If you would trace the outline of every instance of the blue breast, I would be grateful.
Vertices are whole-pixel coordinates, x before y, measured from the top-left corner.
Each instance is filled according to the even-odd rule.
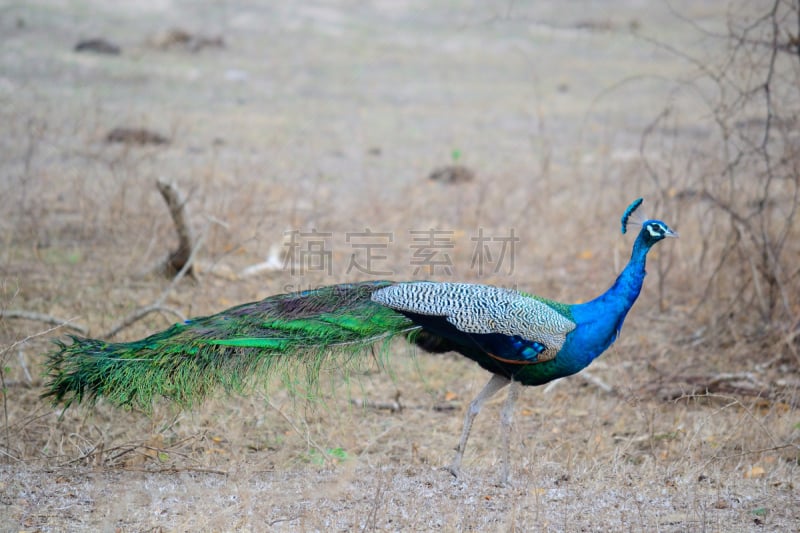
[[[645,273],[643,264],[629,264],[610,289],[605,293],[592,301],[571,306],[572,313],[577,326],[567,337],[565,344],[557,357],[564,360],[570,370],[576,372],[586,367],[615,341],[620,332],[626,316],[639,295]]]

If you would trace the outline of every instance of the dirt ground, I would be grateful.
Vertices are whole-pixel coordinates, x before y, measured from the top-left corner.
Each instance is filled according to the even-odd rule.
[[[0,2],[0,309],[52,315],[101,337],[137,309],[159,301],[161,310],[129,324],[114,338],[129,341],[166,327],[180,317],[202,315],[281,292],[359,279],[446,279],[512,286],[565,302],[585,301],[606,289],[627,260],[633,237],[619,235],[619,216],[631,200],[643,195],[646,208],[682,233],[651,253],[648,280],[618,342],[584,374],[521,394],[512,439],[512,486],[498,487],[500,394],[477,419],[458,480],[442,468],[451,458],[467,405],[489,377],[482,369],[452,354],[431,356],[397,345],[388,362],[370,361],[350,375],[327,375],[312,400],[279,379],[244,396],[220,395],[187,413],[158,402],[150,415],[104,405],[62,411],[41,399],[43,357],[69,328],[9,314],[0,319],[4,401],[0,437],[0,531],[800,531],[798,386],[795,370],[761,364],[773,356],[750,343],[706,338],[690,312],[701,299],[686,274],[698,254],[697,232],[678,204],[658,200],[685,185],[682,177],[653,179],[643,159],[658,173],[711,138],[702,125],[703,99],[685,87],[697,69],[688,56],[713,61],[725,46],[710,35],[724,32],[732,14],[751,4],[672,2],[349,1],[273,2],[151,0],[120,2],[79,1]],[[172,222],[155,185],[158,179],[173,181],[187,195],[193,229],[201,240],[195,275],[175,284],[152,270],[177,243]],[[330,251],[321,262],[284,261],[292,236],[315,230]],[[745,385],[711,393],[701,384],[674,376],[723,375],[775,385],[769,394],[744,395]],[[437,229],[447,261],[434,267],[419,262],[419,235]],[[369,269],[355,268],[357,232],[383,232]],[[434,169],[455,163],[472,169],[474,180],[454,184],[427,179]],[[668,106],[671,114],[665,141],[642,147],[642,134]],[[482,231],[493,254],[483,267],[475,262],[475,237]],[[120,49],[75,51],[79,41],[101,37]],[[117,128],[147,129],[123,142],[108,133]],[[517,248],[499,260],[504,237],[519,237]]]

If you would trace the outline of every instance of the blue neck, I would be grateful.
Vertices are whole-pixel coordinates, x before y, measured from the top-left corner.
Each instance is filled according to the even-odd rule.
[[[630,260],[613,285],[603,294],[588,302],[571,306],[574,318],[578,326],[574,332],[573,347],[580,353],[581,364],[587,364],[604,351],[613,343],[621,329],[624,319],[638,297],[644,281],[646,256],[652,244],[647,242],[644,236],[640,233],[635,242]]]
[[[640,293],[646,273],[645,267],[647,254],[652,246],[646,242],[641,232],[635,242],[630,260],[613,285],[603,294],[588,304],[595,302],[604,307],[606,313],[611,309],[624,308],[624,312],[619,321],[621,326],[624,315],[632,306]]]

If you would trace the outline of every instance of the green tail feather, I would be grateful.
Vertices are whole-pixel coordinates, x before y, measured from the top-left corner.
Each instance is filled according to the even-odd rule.
[[[66,406],[103,397],[115,405],[135,407],[148,410],[155,396],[164,396],[188,408],[219,386],[230,391],[240,391],[256,379],[268,377],[281,369],[305,368],[310,379],[316,378],[328,359],[338,368],[379,342],[386,342],[397,335],[410,335],[417,329],[408,318],[370,300],[370,294],[392,282],[367,282],[332,286],[306,292],[280,295],[232,308],[215,315],[188,320],[141,340],[127,343],[112,343],[73,336],[70,344],[58,341],[58,350],[48,356],[47,371],[49,379],[44,396]]]

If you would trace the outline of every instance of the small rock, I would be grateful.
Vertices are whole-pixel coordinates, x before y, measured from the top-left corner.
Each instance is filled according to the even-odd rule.
[[[449,166],[440,167],[432,171],[428,177],[431,181],[437,181],[441,183],[453,184],[466,183],[473,181],[475,178],[475,173],[470,169],[461,165],[447,165]]]
[[[171,140],[155,132],[141,128],[137,128],[117,127],[110,131],[106,137],[106,142],[111,143],[118,143],[142,145],[152,144],[157,145],[168,144]]]
[[[108,55],[121,55],[121,50],[120,46],[103,38],[93,38],[91,39],[81,40],[75,45],[74,50],[76,52],[89,52]]]
[[[151,38],[149,43],[154,47],[163,50],[175,48],[183,48],[192,52],[197,52],[204,48],[224,48],[225,44],[224,39],[220,36],[210,36],[195,34],[180,28],[173,28]]]

